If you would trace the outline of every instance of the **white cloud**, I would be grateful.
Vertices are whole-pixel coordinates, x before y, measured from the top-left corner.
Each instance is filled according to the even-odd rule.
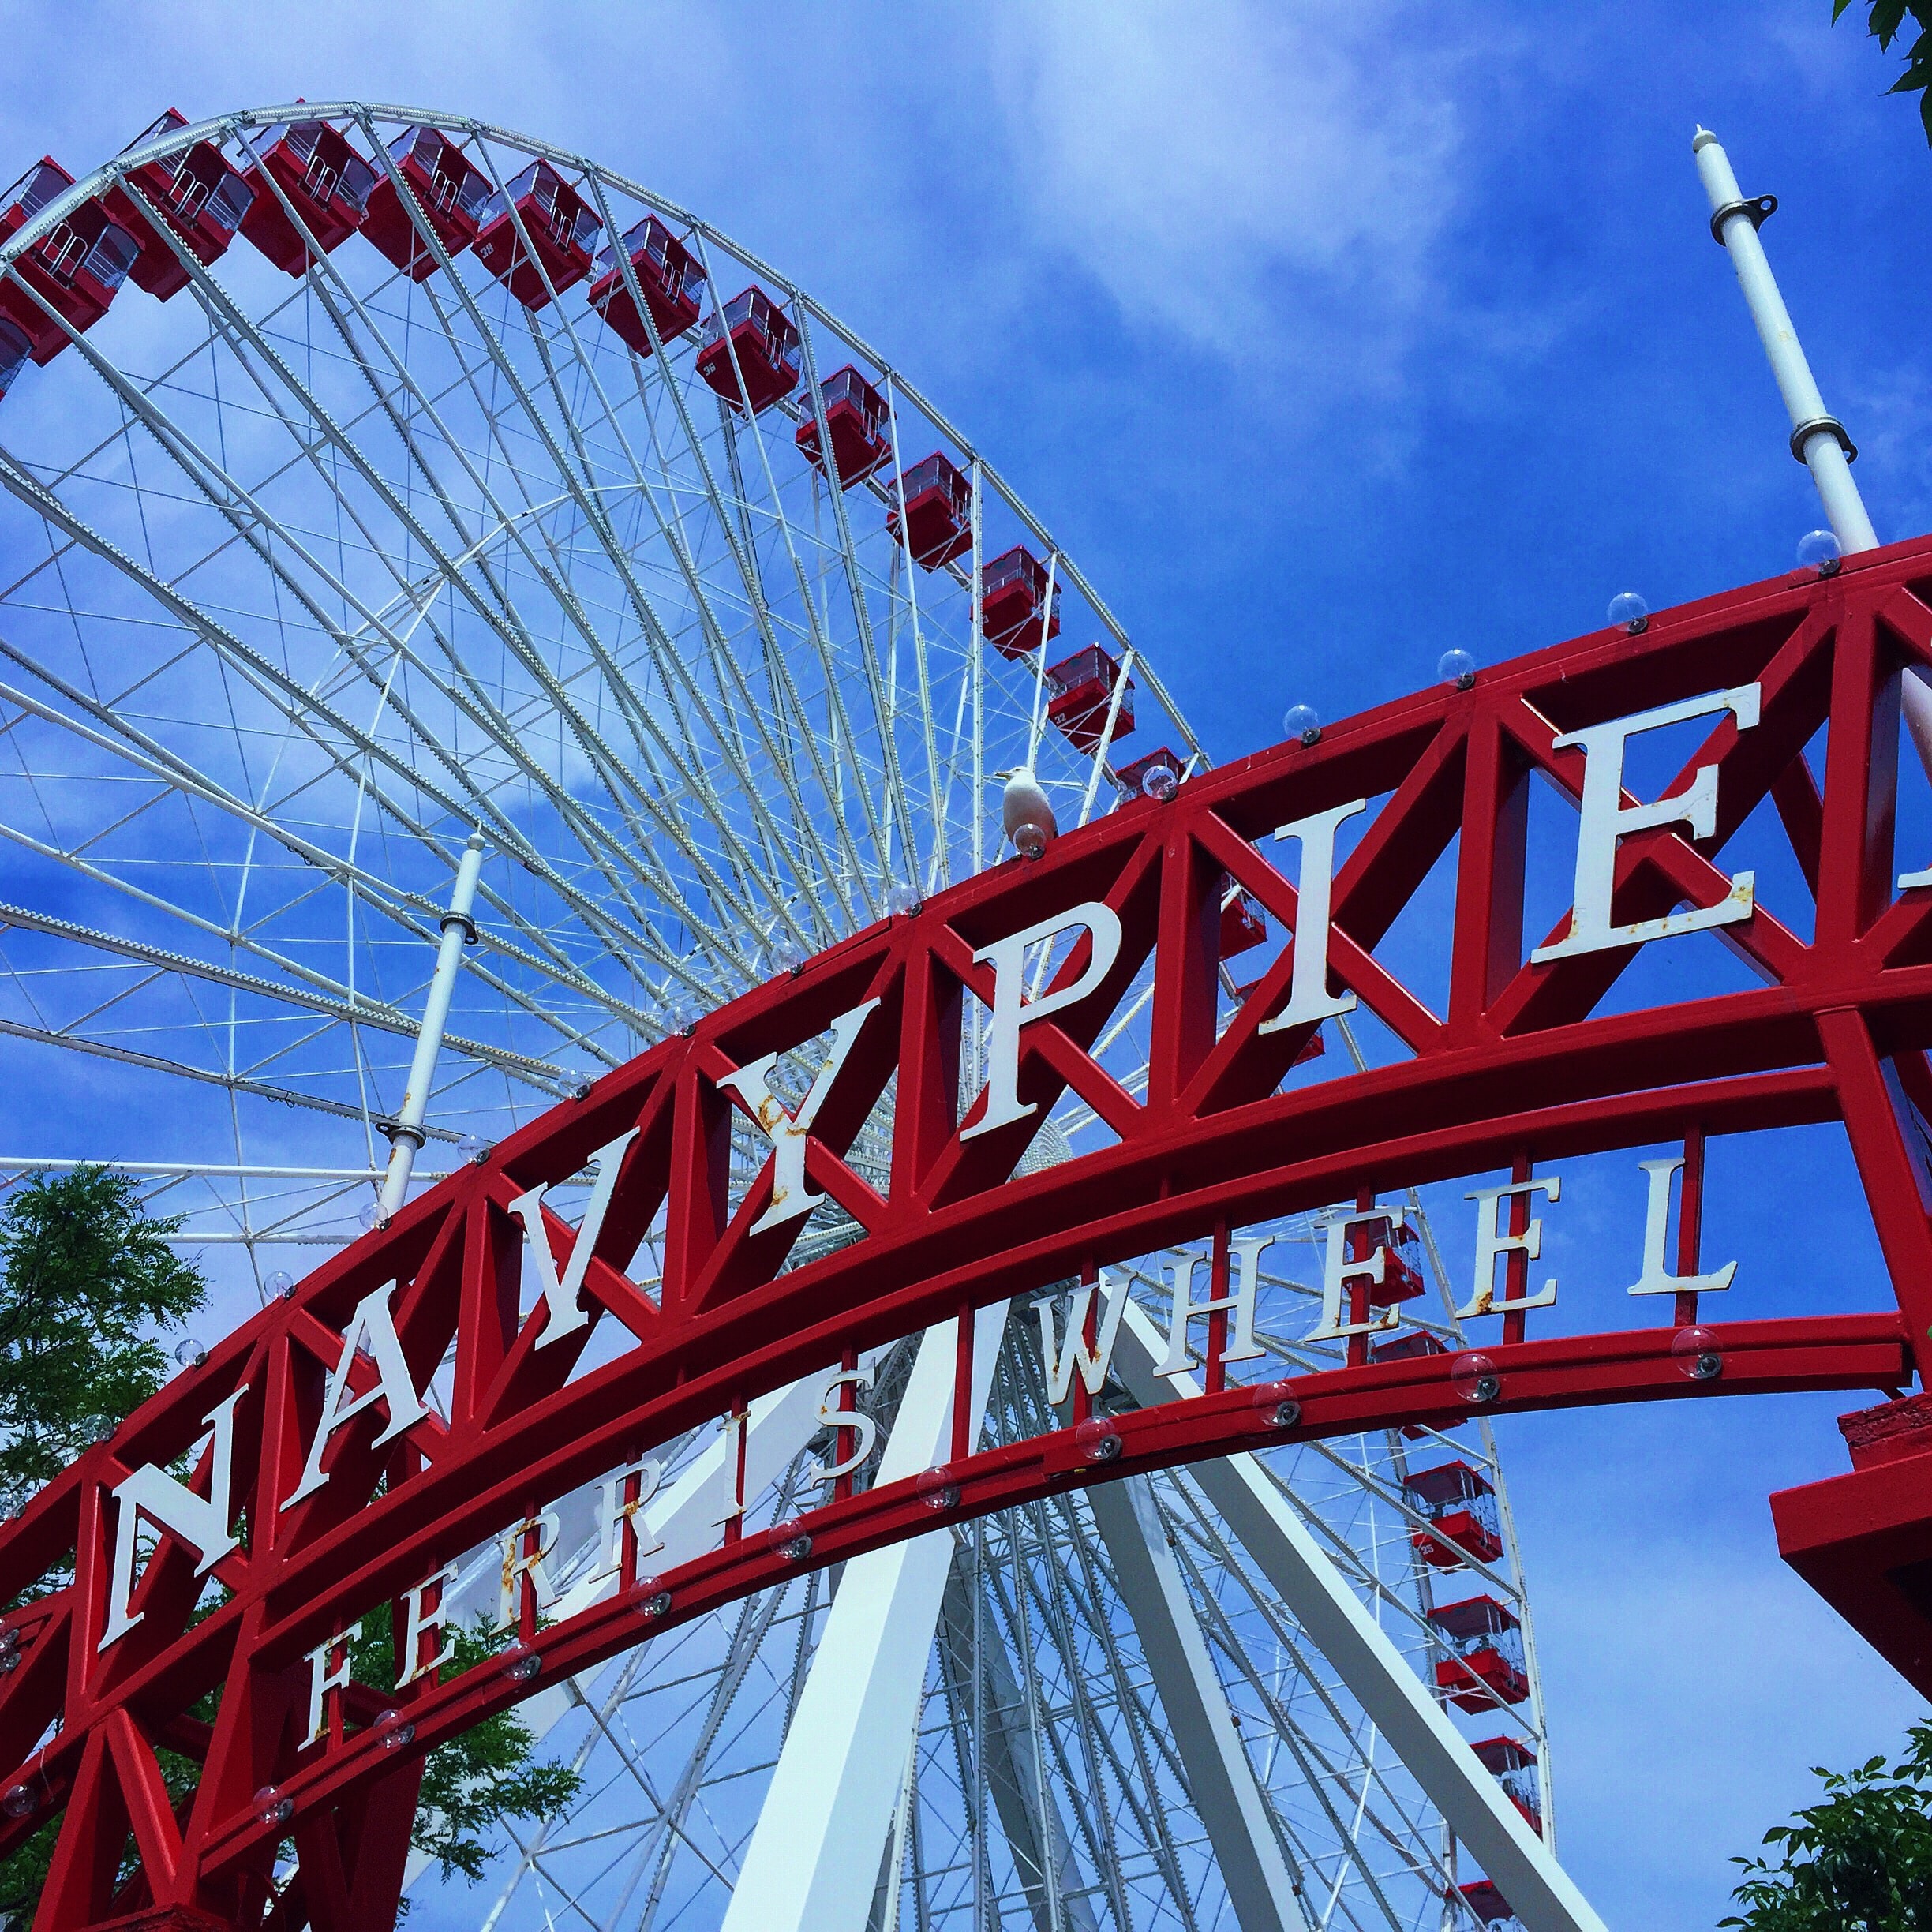
[[[1311,323],[1327,352],[1351,353],[1364,373],[1429,294],[1438,247],[1457,201],[1454,168],[1462,140],[1453,84],[1455,58],[1418,40],[1419,9],[1402,6],[1372,17],[1316,4],[1267,6],[1233,0],[1204,6],[1170,0],[1130,9],[1077,0],[1073,4],[999,13],[995,75],[1007,110],[1020,189],[1035,221],[1103,283],[1132,318],[1173,329],[1241,361],[1263,361],[1307,343]]]

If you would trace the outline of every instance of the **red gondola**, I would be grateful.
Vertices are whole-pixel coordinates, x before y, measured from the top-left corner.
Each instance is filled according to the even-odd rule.
[[[1061,586],[1055,582],[1050,611],[1046,611],[1047,571],[1024,546],[1017,546],[984,565],[982,573],[982,627],[986,639],[1009,659],[1022,658],[1060,632]],[[1181,768],[1178,762],[1172,767],[1178,774]]]
[[[1443,1343],[1432,1334],[1425,1330],[1412,1330],[1387,1342],[1372,1343],[1370,1358],[1376,1363],[1413,1359],[1447,1353]],[[1402,1424],[1400,1432],[1409,1440],[1422,1440],[1428,1436],[1432,1432],[1421,1425]]]
[[[660,341],[668,343],[696,325],[706,276],[687,246],[653,215],[634,225],[622,238],[623,248]],[[597,277],[587,293],[590,304],[635,354],[646,357],[653,353],[651,339],[626,283],[616,247],[608,244],[597,258]]]
[[[1497,1778],[1503,1791],[1532,1829],[1541,1836],[1542,1830],[1541,1789],[1536,1775],[1537,1754],[1530,1747],[1514,1737],[1498,1736],[1475,1743],[1472,1747],[1479,1761]]]
[[[576,189],[547,163],[537,160],[517,176],[504,191],[492,195],[480,212],[481,228],[474,245],[476,257],[525,306],[534,312],[588,275],[603,224]]]
[[[432,128],[412,125],[389,145],[388,152],[446,254],[454,256],[474,244],[490,192],[488,178],[447,136]],[[380,174],[369,196],[362,231],[384,256],[413,281],[421,282],[440,265],[394,182],[387,173]]]
[[[164,301],[187,286],[189,272],[146,210],[161,216],[170,234],[205,267],[219,259],[230,245],[253,200],[253,192],[217,144],[204,140],[182,151],[131,169],[104,198],[109,215],[136,242],[138,252],[131,269],[132,279],[147,293]],[[144,147],[187,125],[185,117],[171,107],[141,133],[124,152]]]
[[[853,365],[841,368],[820,386],[820,394],[841,486],[847,490],[878,470],[890,457],[890,442],[887,407],[882,397]],[[797,446],[814,467],[823,470],[818,421],[808,401],[794,437]]]
[[[1221,890],[1222,900],[1219,931],[1219,955],[1225,962],[1265,942],[1267,930],[1264,909],[1255,897],[1224,874]]]
[[[1515,1922],[1515,1915],[1502,1894],[1490,1880],[1484,1878],[1462,1884],[1458,1889],[1460,1895],[1474,1915],[1486,1926]]]
[[[942,567],[971,549],[972,487],[969,480],[941,452],[935,451],[904,474],[888,513],[887,525],[895,539],[900,539],[900,502],[902,497],[911,552],[915,562],[928,571]]]
[[[1166,768],[1178,782],[1187,762],[1163,745],[1112,771],[1110,775],[1128,799],[1145,796],[1145,781],[1149,772],[1159,766]]]
[[[0,305],[27,339],[32,361],[43,365],[67,346],[70,339],[61,321],[84,333],[106,313],[139,252],[134,239],[110,219],[104,204],[97,199],[77,208],[13,263],[11,272],[0,285]],[[49,157],[31,168],[0,201],[0,240],[17,232],[73,183],[73,178]],[[58,313],[58,321],[35,300],[36,294]]]
[[[253,144],[258,160],[242,178],[254,197],[241,223],[242,233],[274,264],[294,277],[305,275],[309,265],[311,242],[297,226],[298,219],[320,253],[330,253],[361,227],[375,178],[370,166],[339,131],[319,119],[271,127]]]
[[[1379,1245],[1385,1254],[1381,1281],[1368,1284],[1368,1301],[1372,1307],[1385,1308],[1419,1297],[1426,1291],[1420,1267],[1420,1245],[1417,1227],[1408,1222],[1396,1223],[1391,1216],[1357,1223],[1353,1233],[1361,1259],[1372,1256]]]
[[[12,322],[0,318],[0,397],[3,397],[10,388],[14,380],[31,356],[32,344],[24,332]]]
[[[1498,1702],[1515,1705],[1527,1699],[1530,1688],[1522,1650],[1519,1622],[1514,1612],[1491,1597],[1483,1595],[1436,1608],[1428,1612],[1428,1620],[1448,1643],[1455,1654],[1436,1662],[1434,1675],[1436,1688],[1464,1711],[1486,1711]]]
[[[1503,1548],[1492,1486],[1480,1472],[1460,1460],[1407,1473],[1402,1484],[1411,1501],[1433,1526],[1411,1530],[1411,1544],[1432,1567],[1445,1570],[1461,1567],[1470,1556],[1488,1564],[1499,1559]]]
[[[701,377],[729,406],[758,414],[796,388],[800,378],[798,330],[788,316],[754,284],[728,301],[721,316],[713,316],[695,365]]]
[[[1106,650],[1096,643],[1080,651],[1046,672],[1049,719],[1078,749],[1090,752],[1101,743],[1115,686],[1121,682],[1120,667]],[[1122,691],[1111,737],[1115,742],[1129,734],[1133,728],[1133,683],[1129,678]]]

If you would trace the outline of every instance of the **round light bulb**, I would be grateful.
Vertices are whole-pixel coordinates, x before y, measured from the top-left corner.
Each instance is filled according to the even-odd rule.
[[[1500,1391],[1500,1376],[1492,1358],[1481,1353],[1469,1352],[1457,1355],[1451,1365],[1451,1384],[1457,1395],[1463,1401],[1472,1405],[1486,1404],[1496,1401]]]
[[[114,1433],[116,1425],[113,1419],[105,1415],[94,1414],[83,1418],[77,1428],[83,1441],[89,1445],[107,1442]]]
[[[175,1361],[184,1368],[197,1368],[207,1360],[207,1350],[199,1341],[192,1338],[188,1338],[178,1343],[173,1352]]]
[[[1822,577],[1836,574],[1842,561],[1842,547],[1835,533],[1828,529],[1814,529],[1802,537],[1796,548],[1799,566],[1816,570]]]
[[[1179,782],[1178,775],[1171,766],[1163,761],[1154,763],[1142,774],[1140,788],[1144,796],[1163,803],[1174,796]]]
[[[1631,635],[1639,634],[1648,627],[1649,608],[1645,600],[1637,593],[1627,590],[1619,593],[1611,599],[1607,609],[1607,622],[1612,625],[1621,626]]]
[[[581,1102],[590,1098],[594,1088],[594,1076],[586,1074],[578,1074],[571,1078],[569,1086],[570,1098]]]
[[[1251,1398],[1255,1410],[1268,1427],[1282,1428],[1295,1427],[1301,1421],[1301,1405],[1287,1392],[1287,1384],[1271,1382],[1257,1384]]]
[[[294,1276],[286,1270],[276,1268],[268,1275],[264,1284],[266,1297],[271,1300],[287,1300],[294,1295],[295,1284]]]
[[[413,1741],[415,1733],[414,1723],[402,1713],[393,1709],[383,1711],[376,1720],[373,1728],[381,1748],[387,1751],[405,1747]]]
[[[1286,738],[1311,747],[1320,740],[1322,728],[1320,717],[1314,707],[1305,703],[1297,703],[1289,709],[1283,717],[1283,729]]]
[[[31,1788],[24,1782],[9,1786],[0,1797],[0,1810],[8,1817],[17,1819],[26,1817],[32,1812],[36,1805],[35,1795]]]
[[[691,1031],[698,1017],[698,1006],[689,992],[680,986],[672,986],[667,988],[661,1000],[661,1020],[667,1036],[682,1035]]]
[[[389,1218],[378,1199],[365,1205],[358,1215],[359,1223],[367,1231],[374,1231],[387,1226]]]
[[[1015,849],[1022,858],[1029,860],[1036,860],[1043,856],[1049,843],[1050,835],[1046,827],[1038,822],[1029,821],[1016,826],[1013,834]]]
[[[797,940],[788,931],[782,929],[771,935],[766,949],[766,963],[768,976],[773,978],[796,974],[803,968],[805,955]]]
[[[481,1164],[489,1151],[489,1143],[474,1133],[466,1133],[459,1138],[456,1146],[456,1151],[459,1162],[463,1164]]]
[[[889,916],[911,916],[921,910],[923,903],[918,886],[908,882],[895,884],[886,895],[886,908]]]
[[[1673,1336],[1670,1353],[1678,1372],[1687,1379],[1697,1381],[1714,1381],[1722,1376],[1724,1364],[1720,1340],[1712,1331],[1699,1326],[1689,1326],[1679,1329]]]
[[[1082,1466],[1110,1462],[1119,1457],[1123,1445],[1114,1418],[1095,1414],[1078,1425],[1074,1432],[1075,1447]]]
[[[814,1542],[810,1533],[803,1530],[796,1519],[785,1519],[774,1525],[769,1533],[770,1544],[782,1558],[791,1562],[800,1562],[811,1553]]]
[[[259,1824],[265,1827],[286,1824],[294,1815],[294,1801],[271,1785],[258,1789],[254,1799],[255,1815]]]
[[[960,1500],[960,1489],[949,1466],[942,1466],[927,1469],[919,1474],[915,1483],[915,1492],[923,1503],[935,1511],[945,1511],[957,1507]]]
[[[1475,681],[1477,667],[1476,661],[1470,653],[1460,648],[1451,648],[1443,653],[1438,661],[1437,674],[1442,681],[1458,690],[1466,691],[1472,687]]]
[[[669,1591],[660,1586],[655,1576],[640,1579],[638,1588],[641,1594],[641,1612],[646,1619],[657,1619],[668,1613],[672,1605],[672,1597]]]
[[[513,1683],[522,1684],[534,1680],[542,1668],[542,1658],[519,1638],[509,1645],[500,1655],[499,1665],[503,1675]]]

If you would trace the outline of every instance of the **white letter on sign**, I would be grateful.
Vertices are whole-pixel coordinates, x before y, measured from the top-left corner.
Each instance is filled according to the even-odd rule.
[[[1187,1340],[1189,1321],[1219,1312],[1232,1312],[1226,1344],[1219,1358],[1222,1362],[1260,1358],[1266,1353],[1253,1338],[1259,1256],[1272,1242],[1273,1236],[1243,1237],[1232,1242],[1235,1280],[1229,1294],[1196,1302],[1193,1300],[1193,1275],[1198,1257],[1183,1256],[1168,1264],[1172,1294],[1172,1312],[1166,1354],[1153,1372],[1171,1380],[1186,1374],[1196,1361]]]
[[[805,1481],[815,1484],[832,1483],[859,1469],[871,1455],[879,1431],[874,1418],[855,1407],[845,1410],[834,1406],[834,1397],[843,1387],[850,1386],[856,1391],[873,1386],[873,1370],[868,1366],[837,1371],[829,1377],[824,1387],[818,1419],[822,1425],[850,1432],[857,1438],[850,1451],[841,1458],[837,1455],[837,1437],[834,1436],[834,1459],[826,1464],[814,1464],[806,1473]]]
[[[1732,713],[1740,732],[1758,722],[1761,688],[1754,683],[1558,736],[1555,747],[1582,747],[1586,754],[1573,905],[1568,930],[1559,942],[1534,949],[1531,960],[1540,962],[1734,923],[1752,916],[1754,874],[1747,871],[1732,876],[1729,893],[1718,904],[1619,927],[1611,923],[1618,842],[1623,837],[1648,828],[1687,823],[1694,838],[1709,838],[1716,827],[1717,767],[1700,766],[1688,790],[1652,804],[1623,806],[1623,768],[1626,742],[1638,734],[1724,711]]]
[[[578,1297],[613,1193],[626,1148],[640,1130],[634,1128],[592,1154],[593,1186],[580,1226],[560,1276],[541,1215],[546,1185],[530,1189],[509,1203],[509,1211],[524,1223],[526,1246],[534,1260],[546,1312],[545,1325],[535,1345],[540,1348],[586,1326],[590,1319]]]
[[[1330,1216],[1323,1223],[1326,1237],[1321,1322],[1306,1339],[1332,1339],[1374,1333],[1396,1326],[1401,1318],[1399,1306],[1392,1304],[1359,1323],[1344,1320],[1343,1304],[1350,1281],[1361,1279],[1379,1286],[1385,1279],[1388,1256],[1387,1246],[1378,1244],[1369,1255],[1350,1260],[1345,1253],[1350,1232],[1357,1226],[1406,1225],[1401,1214],[1372,1208],[1367,1211],[1346,1211]]]
[[[1099,1270],[1098,1285],[1084,1282],[1073,1291],[1064,1353],[1056,1342],[1052,1295],[1042,1297],[1034,1304],[1040,1325],[1043,1355],[1046,1370],[1050,1402],[1058,1408],[1069,1400],[1076,1368],[1089,1395],[1099,1395],[1108,1372],[1129,1296],[1125,1283],[1110,1283],[1104,1270]],[[1098,1324],[1095,1345],[1089,1346],[1085,1335],[1097,1292],[1104,1297],[1104,1311]]]
[[[1734,1260],[1715,1272],[1687,1277],[1670,1274],[1666,1265],[1665,1252],[1672,1177],[1685,1165],[1681,1155],[1642,1161],[1639,1164],[1649,1180],[1642,1273],[1638,1282],[1627,1291],[1631,1294],[1695,1293],[1728,1290],[1738,1266]]]
[[[414,1384],[388,1307],[389,1297],[397,1285],[392,1281],[370,1294],[357,1306],[344,1339],[341,1357],[328,1379],[319,1421],[301,1483],[280,1506],[286,1509],[322,1487],[328,1479],[321,1466],[325,1447],[333,1433],[379,1400],[387,1405],[389,1422],[372,1445],[379,1447],[402,1433],[428,1413]],[[380,1379],[361,1395],[344,1402],[350,1369],[365,1342]]]
[[[205,1500],[153,1464],[143,1465],[114,1489],[117,1512],[115,1546],[106,1631],[97,1648],[103,1651],[142,1620],[143,1612],[129,1613],[139,1518],[143,1515],[196,1549],[200,1559],[195,1574],[204,1575],[239,1544],[230,1533],[230,1500],[234,1409],[246,1391],[245,1385],[227,1398],[204,1419],[214,1432],[210,1452],[209,1496]]]
[[[1262,1035],[1349,1012],[1357,1004],[1353,992],[1330,996],[1326,988],[1335,834],[1341,823],[1366,809],[1366,798],[1279,827],[1276,839],[1297,838],[1301,846],[1290,999],[1283,1010],[1256,1029]]]
[[[1495,1264],[1500,1257],[1520,1251],[1529,1261],[1540,1258],[1542,1220],[1533,1217],[1520,1235],[1499,1232],[1503,1201],[1543,1191],[1553,1204],[1560,1200],[1560,1175],[1552,1175],[1472,1193],[1465,1197],[1478,1204],[1478,1231],[1474,1286],[1470,1301],[1454,1312],[1458,1320],[1494,1312],[1513,1312],[1555,1304],[1558,1282],[1552,1277],[1537,1295],[1498,1301],[1495,1295]]]
[[[1120,951],[1123,932],[1117,913],[1103,902],[1088,902],[1037,923],[975,953],[975,963],[991,962],[994,972],[994,997],[989,1035],[986,1111],[979,1121],[961,1129],[960,1139],[973,1137],[1035,1114],[1035,1104],[1020,1103],[1017,1091],[1020,1027],[1069,1007],[1094,990],[1112,967]],[[1069,985],[1046,990],[1031,1002],[1024,999],[1023,982],[1028,948],[1078,927],[1091,934],[1091,956],[1084,969]]]
[[[768,1080],[780,1056],[771,1053],[718,1080],[719,1088],[737,1092],[773,1145],[774,1162],[770,1204],[749,1231],[754,1235],[807,1214],[825,1198],[808,1189],[805,1166],[808,1134],[869,1013],[880,1003],[875,998],[840,1016],[833,1024],[831,1050],[794,1116],[770,1093]]]

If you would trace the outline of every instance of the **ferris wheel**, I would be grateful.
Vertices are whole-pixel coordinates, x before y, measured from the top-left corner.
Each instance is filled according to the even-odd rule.
[[[88,1157],[125,1163],[190,1246],[231,1257],[261,1294],[382,1218],[417,1185],[725,1002],[879,921],[1208,762],[1151,663],[994,467],[889,360],[702,219],[582,159],[459,116],[336,103],[155,122],[114,161],[76,181],[43,162],[0,208],[0,1026],[17,1083],[87,1095]],[[1432,1804],[1269,1582],[1268,1524],[1292,1517],[1425,1678],[1467,1713],[1470,1737],[1548,1840],[1554,1830],[1540,1685],[1503,1472],[1483,1424],[1311,1443],[1054,1498],[767,1591],[538,1697],[530,1723],[585,1778],[574,1810],[514,1839],[477,1893],[417,1883],[423,1925],[775,1925],[820,1868],[858,1861],[876,1926],[1432,1927],[1491,1915]],[[1051,1320],[1068,1322],[1072,1283],[1047,1308],[987,1314],[983,1440],[1033,1434],[1055,1407]],[[1312,1339],[1319,1230],[1297,1219],[1260,1256],[1263,1358],[1308,1367],[1351,1360],[1347,1339]],[[763,1522],[784,1522],[828,1447],[816,1392],[771,1396],[746,1427]],[[851,1840],[788,1841],[784,1792],[889,1738],[890,1802]],[[1105,1399],[1132,1406],[1158,1299],[1205,1256],[1175,1249],[1112,1271],[1127,1341]],[[710,1531],[721,1446],[705,1431],[662,1448],[665,1545]],[[857,1366],[868,1415],[916,1435],[927,1343],[915,1337]],[[1426,1346],[1456,1346],[1443,1270],[1419,1208],[1399,1292]],[[1223,1000],[1284,937],[1231,886],[1219,915]],[[1144,1088],[1150,1044],[1143,998],[1094,1049],[1125,1092]],[[1038,1161],[1105,1137],[1103,1113],[1069,1099],[1034,1146]],[[587,1588],[595,1529],[561,1505],[556,1589]],[[1500,1664],[1479,1681],[1453,1661],[1475,1618]],[[801,1256],[851,1236],[830,1202],[816,1208]],[[811,1069],[781,1059],[770,1078],[797,1106]],[[889,1161],[887,1136],[860,1133],[852,1163]],[[1364,1045],[1339,1021],[1327,1050],[1359,1058]],[[9,1176],[49,1164],[17,1144]]]

